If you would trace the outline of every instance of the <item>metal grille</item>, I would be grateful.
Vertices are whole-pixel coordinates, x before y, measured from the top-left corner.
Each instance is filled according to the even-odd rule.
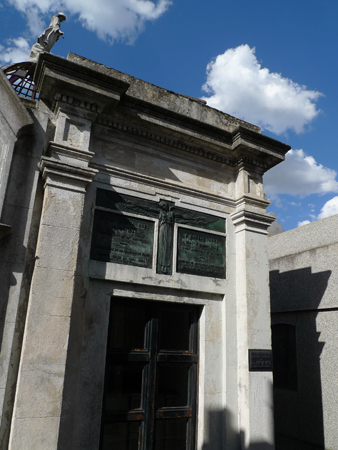
[[[28,98],[34,100],[38,100],[38,93],[35,85],[33,79],[36,64],[31,62],[23,62],[3,67],[2,69],[13,88],[17,93],[20,97]]]

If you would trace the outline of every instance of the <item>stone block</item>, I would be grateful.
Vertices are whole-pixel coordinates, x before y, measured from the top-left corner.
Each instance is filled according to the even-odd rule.
[[[71,313],[71,309],[74,286],[74,277],[73,272],[66,271],[59,269],[41,267],[37,266],[35,270],[32,286],[32,300],[30,306],[30,313],[40,315],[62,316],[69,317]],[[45,283],[47,279],[49,283]]]
[[[51,225],[55,227],[75,228],[79,228],[81,223],[83,203],[83,194],[82,194],[64,189],[58,189],[48,186],[45,198],[43,215],[40,222],[45,225]]]
[[[57,122],[55,136],[55,142],[70,145],[88,151],[90,138],[91,125],[91,121],[86,119],[59,111],[57,118]]]
[[[21,387],[17,393],[16,408],[14,413],[16,419],[29,418],[40,418],[59,417],[61,412],[62,393],[63,389],[65,368],[64,365],[49,365],[36,364],[32,365],[26,365],[22,366],[19,378]]]
[[[42,225],[40,229],[40,237],[37,248],[37,257],[36,266],[40,267],[58,269],[74,272],[76,268],[77,255],[78,251],[79,230],[72,228],[65,228],[49,225]]]
[[[43,315],[37,315],[29,314],[27,321],[24,342],[24,354],[22,358],[22,364],[28,364],[33,367],[34,364],[41,365],[45,367],[57,365],[64,365],[66,360],[68,345],[70,318],[66,317]]]
[[[59,417],[45,417],[41,418],[32,418],[16,419],[11,437],[10,444],[10,450],[54,450],[57,448],[59,421],[60,421]]]

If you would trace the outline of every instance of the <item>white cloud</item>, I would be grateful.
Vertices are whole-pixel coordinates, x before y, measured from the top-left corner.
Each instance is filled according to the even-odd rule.
[[[0,61],[2,65],[6,65],[13,64],[17,62],[28,61],[30,53],[30,49],[31,47],[27,40],[22,37],[15,39],[11,39],[7,40],[8,47],[6,48],[0,45]]]
[[[292,206],[296,206],[297,207],[301,206],[301,203],[291,202],[287,203]]]
[[[308,220],[303,220],[305,221],[298,222],[297,227],[303,226],[312,223]]]
[[[313,157],[308,155],[302,150],[290,150],[286,155],[285,161],[268,171],[264,176],[264,186],[266,194],[272,199],[276,199],[279,194],[287,194],[300,197],[302,198],[312,194],[325,194],[331,192],[338,192],[337,172],[317,163]]]
[[[277,134],[284,133],[287,129],[291,129],[298,133],[303,132],[305,128],[319,113],[315,103],[322,94],[316,91],[309,90],[278,73],[272,73],[266,68],[262,68],[255,55],[255,48],[251,48],[247,45],[243,45],[236,48],[227,50],[224,54],[219,55],[207,65],[207,80],[202,89],[211,96],[203,98],[210,106],[260,126]]]
[[[32,35],[37,35],[41,33],[46,25],[42,25],[42,19],[46,19],[46,24],[53,14],[61,11],[69,15],[73,15],[78,17],[84,27],[96,33],[99,38],[112,42],[116,40],[125,40],[130,43],[134,41],[143,28],[146,21],[158,19],[168,8],[172,0],[159,0],[155,1],[145,0],[62,0],[8,0],[14,7],[26,15],[28,24]]]
[[[331,216],[335,214],[338,214],[338,196],[335,196],[330,200],[326,202],[322,208],[320,213],[317,218],[320,219],[322,219]]]

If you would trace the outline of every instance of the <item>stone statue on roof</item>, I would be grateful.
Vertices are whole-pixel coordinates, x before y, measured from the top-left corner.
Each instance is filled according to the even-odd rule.
[[[49,52],[55,43],[56,43],[60,36],[64,37],[64,33],[60,29],[60,23],[66,20],[66,16],[61,12],[52,17],[49,27],[39,36],[37,42],[32,47],[30,57],[30,62],[37,62],[39,54],[45,52]]]

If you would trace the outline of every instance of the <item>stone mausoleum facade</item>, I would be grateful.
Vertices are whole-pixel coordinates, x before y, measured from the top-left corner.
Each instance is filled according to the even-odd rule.
[[[274,449],[271,347],[267,229],[273,219],[265,213],[268,204],[263,191],[262,176],[267,170],[282,161],[289,147],[261,134],[259,128],[211,108],[202,101],[168,91],[73,54],[66,59],[43,53],[39,58],[34,77],[40,100],[21,100],[1,72],[0,138],[1,148],[0,211],[1,343],[0,366],[0,448],[14,450],[137,450],[233,450]]]

